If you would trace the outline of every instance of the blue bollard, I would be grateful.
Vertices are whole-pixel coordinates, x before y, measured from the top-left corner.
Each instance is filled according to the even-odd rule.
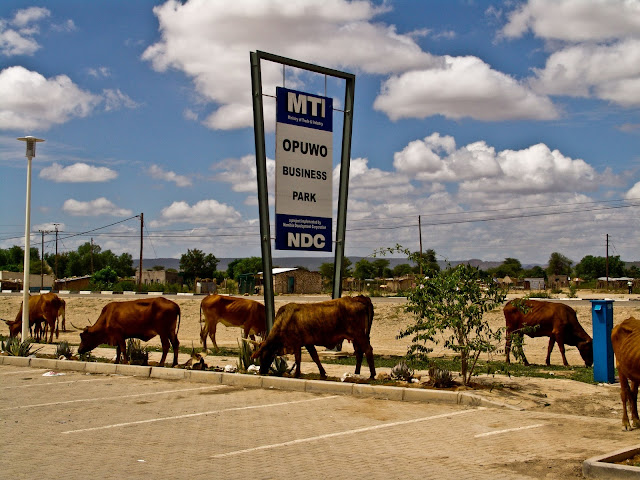
[[[591,300],[592,306],[593,346],[593,373],[594,381],[604,383],[615,383],[614,357],[611,339],[611,333],[613,326],[613,300]]]

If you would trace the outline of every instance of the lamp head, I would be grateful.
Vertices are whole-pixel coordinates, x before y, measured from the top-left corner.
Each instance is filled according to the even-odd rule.
[[[41,139],[31,136],[27,136],[23,137],[20,137],[16,139],[26,142],[26,157],[30,158],[35,156],[36,147],[35,146],[37,142],[43,142],[46,140]]]

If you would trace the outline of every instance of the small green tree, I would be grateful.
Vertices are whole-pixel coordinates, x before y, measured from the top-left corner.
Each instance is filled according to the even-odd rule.
[[[118,280],[118,276],[116,270],[108,266],[96,272],[92,277],[90,283],[92,287],[95,287],[95,289],[111,289]]]
[[[492,282],[486,283],[482,281],[482,274],[479,269],[468,265],[460,264],[454,268],[439,272],[432,278],[421,278],[416,287],[411,290],[407,298],[408,302],[405,310],[416,315],[416,322],[399,333],[398,338],[411,337],[411,342],[407,354],[410,359],[427,360],[427,354],[433,350],[425,344],[432,342],[437,344],[444,338],[444,348],[452,350],[460,356],[462,378],[465,385],[469,384],[480,354],[495,351],[502,338],[502,328],[494,332],[483,318],[484,313],[499,307],[506,297],[504,290]]]

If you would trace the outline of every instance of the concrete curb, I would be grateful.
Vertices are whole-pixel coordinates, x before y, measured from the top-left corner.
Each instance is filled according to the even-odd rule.
[[[31,357],[0,356],[0,365],[7,365],[65,371],[72,371],[99,374],[115,374],[140,377],[227,385],[254,388],[275,389],[289,391],[300,391],[310,393],[349,395],[399,401],[437,403],[447,403],[463,405],[522,410],[521,408],[489,400],[479,395],[465,392],[440,391],[427,389],[386,386],[315,380],[309,380],[281,377],[216,372],[119,364],[48,359]]]
[[[609,479],[621,480],[632,479],[640,479],[640,468],[631,466],[619,465],[610,462],[622,461],[640,453],[640,445],[636,445],[632,447],[627,447],[620,450],[591,458],[584,461],[582,469],[583,474],[586,478]]]

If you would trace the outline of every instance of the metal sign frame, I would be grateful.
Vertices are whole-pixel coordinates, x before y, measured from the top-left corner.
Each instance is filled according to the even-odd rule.
[[[348,73],[260,51],[250,52],[255,145],[261,244],[263,267],[263,282],[267,329],[271,330],[275,317],[275,310],[272,271],[272,263],[266,166],[266,157],[261,68],[261,59],[345,80],[344,116],[341,155],[341,163],[335,244],[334,271],[332,298],[340,298],[342,294],[342,272],[344,257],[347,205],[352,132],[355,83],[355,75]]]

